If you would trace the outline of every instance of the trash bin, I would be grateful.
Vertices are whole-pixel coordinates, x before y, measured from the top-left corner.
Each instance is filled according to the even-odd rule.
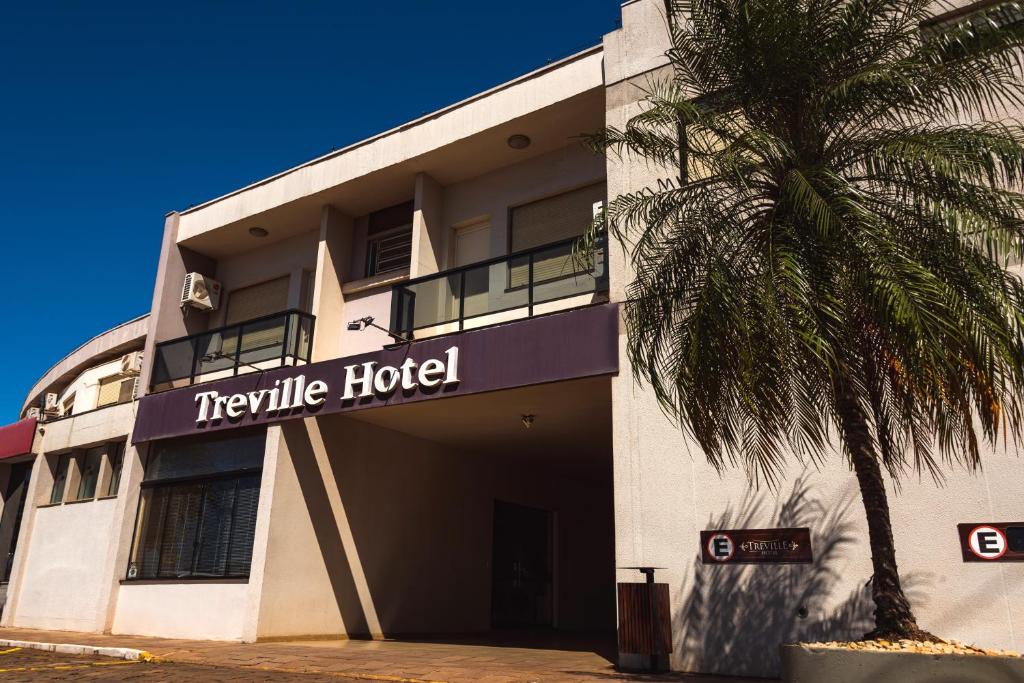
[[[619,667],[624,670],[647,672],[664,672],[669,670],[672,647],[671,616],[668,584],[654,582],[655,567],[628,567],[639,571],[645,575],[646,581],[642,583],[621,582],[617,584],[618,600],[618,637]]]

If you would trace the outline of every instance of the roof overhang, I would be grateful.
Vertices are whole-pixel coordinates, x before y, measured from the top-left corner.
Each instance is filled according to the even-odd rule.
[[[321,207],[328,203],[353,216],[409,199],[417,173],[426,173],[445,186],[573,144],[573,138],[604,126],[603,56],[599,45],[412,122],[347,147],[180,213],[177,243],[213,257],[239,251],[239,244],[245,244],[248,228],[256,224],[269,230],[272,242],[318,227]],[[527,150],[511,150],[506,143],[509,134],[524,133],[533,141]]]

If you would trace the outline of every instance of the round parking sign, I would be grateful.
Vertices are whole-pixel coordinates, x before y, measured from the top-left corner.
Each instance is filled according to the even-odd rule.
[[[735,552],[735,543],[728,534],[718,533],[711,536],[707,542],[707,550],[711,558],[720,562],[725,562],[732,558]]]
[[[968,543],[970,551],[980,559],[989,560],[996,560],[1003,556],[1007,549],[1007,540],[1005,534],[1000,530],[991,526],[978,526],[971,530],[968,536]]]

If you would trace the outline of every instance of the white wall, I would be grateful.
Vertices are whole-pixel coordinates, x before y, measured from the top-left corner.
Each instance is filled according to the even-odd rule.
[[[112,537],[110,532],[113,527],[116,502],[113,498],[72,504],[36,508],[31,537],[19,540],[19,552],[27,552],[22,572],[14,626],[45,629],[91,631],[102,629],[106,606],[104,589],[107,581],[107,553]],[[25,516],[33,514],[29,500]]]
[[[242,640],[247,607],[248,582],[218,582],[190,581],[186,582],[124,583],[120,586],[111,634],[132,634],[171,638],[222,640]]]
[[[303,272],[311,272],[316,269],[319,234],[319,226],[311,225],[309,231],[291,238],[282,240],[218,259],[215,278],[222,284],[223,290],[220,308],[210,318],[210,328],[223,326],[231,291],[286,276],[290,277],[290,293],[288,306],[298,308],[303,284]],[[253,243],[259,244],[258,239],[250,237]]]
[[[663,567],[657,578],[670,586],[674,639],[673,668],[726,674],[777,675],[777,644],[787,641],[861,637],[872,628],[872,604],[867,583],[872,573],[865,517],[854,476],[839,453],[829,458],[820,471],[803,469],[793,457],[780,491],[754,491],[741,469],[717,473],[707,462],[702,450],[664,416],[653,393],[634,384],[624,336],[620,336],[620,375],[613,380],[613,410],[616,552],[616,566],[650,565]],[[1012,452],[985,453],[984,471],[976,474],[952,467],[943,486],[911,476],[898,489],[887,481],[900,575],[921,627],[940,636],[997,648],[1024,649],[1024,564],[963,563],[956,524],[975,521],[1016,521],[1024,515],[1024,460]],[[699,531],[717,528],[766,528],[781,526],[810,526],[816,560],[813,565],[771,566],[704,566],[699,559]],[[653,0],[642,0],[624,8],[625,29],[605,39],[607,73],[626,79],[659,63],[653,58],[664,27]],[[670,175],[672,171],[608,161],[609,197],[651,184],[656,177]],[[608,89],[608,123],[620,127],[639,110],[637,84],[621,83]],[[621,301],[632,273],[620,248],[610,248],[612,299]],[[637,573],[619,570],[619,581],[639,581]],[[806,619],[797,614],[801,606],[809,610]]]
[[[44,424],[42,428],[44,432],[42,447],[46,453],[54,453],[70,449],[95,445],[108,441],[123,440],[130,434],[133,427],[138,403],[134,401],[108,406],[103,409],[73,416]]]
[[[443,220],[445,240],[443,251],[446,257],[450,257],[453,227],[486,220],[490,223],[490,256],[498,256],[508,253],[508,208],[557,195],[570,190],[603,181],[605,177],[605,164],[602,158],[585,150],[581,144],[571,143],[565,147],[518,164],[505,167],[470,180],[444,188]],[[444,267],[452,267],[453,263],[447,260]]]
[[[85,371],[76,378],[59,396],[61,405],[70,395],[74,394],[75,400],[72,415],[95,409],[97,405],[100,380],[121,373],[120,357],[112,361],[96,366]]]
[[[820,471],[804,469],[793,458],[780,491],[753,491],[742,471],[735,468],[720,475],[707,463],[702,451],[665,418],[651,393],[634,386],[623,346],[620,350],[621,375],[613,381],[613,406],[617,566],[660,565],[658,579],[670,585],[675,643],[675,668],[726,674],[777,675],[776,646],[785,641],[860,637],[872,627],[872,604],[866,585],[872,573],[865,517],[854,476],[840,454],[834,454]],[[986,453],[984,471],[975,475],[958,468],[950,469],[944,487],[910,476],[899,489],[887,481],[900,574],[921,627],[941,636],[993,648],[1024,649],[1024,564],[963,563],[956,524],[977,521],[1016,521],[1022,517],[1024,494],[1024,460],[1011,452]],[[699,532],[704,529],[781,527],[808,526],[813,532],[814,566],[703,566],[699,558]],[[619,571],[619,581],[638,581],[634,573]],[[805,620],[796,615],[802,605],[811,612]],[[798,480],[806,485],[793,494]]]

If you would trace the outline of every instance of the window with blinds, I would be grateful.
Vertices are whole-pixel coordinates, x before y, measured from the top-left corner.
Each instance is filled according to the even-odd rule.
[[[134,399],[136,386],[135,387],[136,378],[132,377],[126,377],[119,375],[114,375],[100,380],[99,385],[99,390],[97,398],[97,408],[126,402]]]
[[[228,298],[225,325],[231,326],[285,311],[288,307],[289,276],[230,291]],[[242,330],[226,331],[222,343],[220,352],[233,358],[241,342],[241,352],[245,353],[270,348],[278,348],[284,343],[284,317],[279,319],[243,326]]]
[[[603,202],[606,194],[606,183],[598,183],[552,197],[513,208],[510,212],[510,248],[512,252],[518,252],[581,236],[593,221],[595,204]],[[533,280],[535,284],[575,275],[581,266],[572,259],[571,249],[555,249],[548,252],[541,252],[534,257]],[[510,288],[525,286],[529,281],[529,268],[525,260],[510,267]]]
[[[244,578],[249,575],[260,489],[262,457],[265,434],[261,433],[201,443],[191,442],[175,445],[158,445],[147,463],[146,478],[142,485],[134,542],[128,572],[128,579]]]

